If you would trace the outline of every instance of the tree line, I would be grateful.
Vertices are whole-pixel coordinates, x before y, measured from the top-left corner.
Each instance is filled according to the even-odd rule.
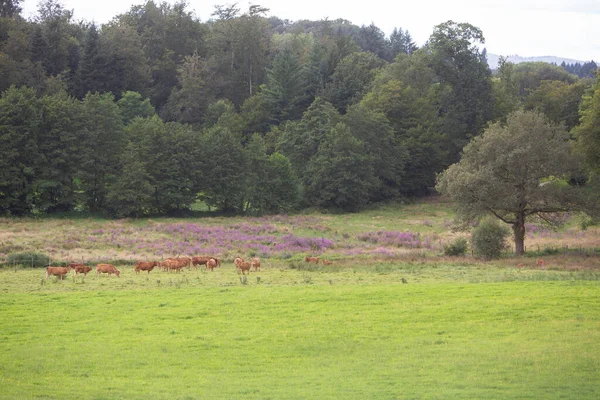
[[[398,27],[387,37],[376,25],[357,26],[346,20],[290,21],[267,16],[268,10],[255,4],[243,11],[235,5],[219,6],[204,23],[182,2],[172,4],[147,1],[101,26],[73,19],[73,13],[56,0],[40,1],[37,16],[27,21],[20,16],[19,0],[2,2],[0,17],[0,213],[14,215],[82,210],[120,216],[171,213],[189,209],[200,199],[217,211],[281,212],[309,205],[355,211],[370,203],[428,194],[436,184],[436,175],[461,158],[461,150],[491,123],[504,121],[517,110],[535,110],[569,132],[579,128],[587,114],[594,114],[594,78],[581,78],[558,66],[544,63],[511,64],[502,58],[495,73],[488,68],[482,30],[469,24],[449,21],[437,25],[422,48],[415,45],[409,32]]]

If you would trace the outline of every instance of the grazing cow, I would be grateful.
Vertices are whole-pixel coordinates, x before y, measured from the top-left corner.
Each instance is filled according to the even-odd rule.
[[[135,270],[136,274],[139,274],[141,270],[142,271],[147,271],[149,275],[149,272],[159,263],[155,262],[146,262],[138,261],[135,266]]]
[[[244,262],[243,258],[239,257],[238,257],[234,259],[234,263],[237,269],[238,267],[238,270],[242,262]]]
[[[81,267],[86,266],[82,263],[69,263],[68,266],[69,268],[74,269],[77,267]]]
[[[252,267],[255,272],[260,270],[261,265],[260,258],[256,257],[250,261]]]
[[[332,261],[326,260],[321,260],[322,264],[327,265],[332,265],[333,263]]]
[[[213,271],[217,266],[217,261],[214,259],[212,258],[207,261],[205,269],[208,270]]]
[[[517,268],[524,268],[525,266],[525,264],[523,263],[519,263],[517,266]]]
[[[73,267],[71,267],[75,276],[77,276],[77,274],[82,273],[83,273],[85,277],[92,269],[91,267],[81,264]]]
[[[539,266],[543,266],[545,265],[545,261],[542,259],[538,259],[536,263]]]
[[[118,277],[120,278],[120,270],[116,269],[114,265],[108,264],[98,264],[96,268],[96,272],[98,276],[102,273],[107,273],[109,277],[114,273]]]
[[[319,258],[317,257],[310,257],[306,256],[305,258],[305,262],[311,262],[317,264],[319,263]]]
[[[175,258],[177,259],[169,259],[165,260],[167,270],[171,271],[174,270],[178,272],[187,265],[187,261],[185,260],[179,259]]]
[[[243,273],[241,274],[245,275],[244,271],[247,271],[249,276],[250,269],[251,267],[252,266],[250,262],[241,262],[238,268]]]
[[[48,280],[51,275],[56,276],[60,276],[62,281],[71,269],[70,267],[57,267],[47,266],[46,269],[46,280],[47,278]]]

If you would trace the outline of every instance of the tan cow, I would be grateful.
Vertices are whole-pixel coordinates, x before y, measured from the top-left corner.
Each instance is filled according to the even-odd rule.
[[[213,258],[212,258],[207,261],[205,269],[208,270],[213,271],[217,266],[217,261]]]
[[[62,281],[71,269],[70,267],[57,267],[47,266],[46,269],[46,280],[47,278],[48,280],[51,275],[56,276],[60,276]]]
[[[234,260],[234,264],[238,270],[242,262],[244,262],[243,258],[239,257],[236,257]]]
[[[241,274],[245,274],[244,271],[247,271],[249,276],[250,269],[251,267],[252,266],[250,262],[241,262],[238,268],[243,273]]]
[[[333,263],[332,261],[328,260],[321,260],[322,264],[327,265],[332,265]]]
[[[134,269],[137,275],[138,273],[139,275],[140,271],[147,271],[148,273],[153,270],[154,267],[158,265],[158,263],[156,262],[147,262],[137,261]]]
[[[256,257],[250,261],[252,267],[255,272],[260,270],[261,264],[260,258]]]
[[[81,264],[73,267],[71,267],[75,276],[77,276],[77,274],[82,273],[83,273],[85,277],[92,269],[91,267]]]
[[[305,258],[305,262],[309,262],[309,263],[311,262],[317,264],[319,263],[319,258],[317,257],[310,257],[306,256]]]
[[[98,276],[102,273],[107,273],[109,277],[114,273],[118,277],[120,278],[120,272],[114,265],[108,264],[98,264],[96,268],[96,272]]]

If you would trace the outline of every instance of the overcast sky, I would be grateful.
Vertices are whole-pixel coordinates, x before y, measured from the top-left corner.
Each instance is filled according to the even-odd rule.
[[[388,35],[396,27],[408,30],[417,44],[422,45],[431,34],[435,25],[450,20],[457,22],[467,22],[481,29],[486,39],[485,46],[489,53],[504,55],[519,55],[525,57],[549,55],[586,61],[591,60],[600,61],[600,0],[412,0],[408,1],[372,0],[362,1],[354,0],[304,0],[298,1],[256,0],[251,4],[259,4],[270,9],[269,15],[291,20],[327,18],[331,19],[344,18],[358,25],[374,23]],[[66,8],[74,10],[75,19],[82,19],[102,24],[119,14],[127,11],[133,5],[142,4],[145,0],[61,0]],[[202,21],[208,20],[214,9],[214,4],[230,4],[236,1],[188,0],[189,6]],[[38,0],[24,0],[22,4],[24,17],[35,16]],[[238,1],[238,6],[245,11],[250,3],[246,1]]]

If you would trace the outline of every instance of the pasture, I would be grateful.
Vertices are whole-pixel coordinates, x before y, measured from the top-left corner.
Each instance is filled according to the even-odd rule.
[[[93,219],[0,220],[0,253],[40,250],[56,261],[112,262],[121,270],[121,278],[94,275],[94,271],[85,277],[46,280],[44,270],[5,265],[0,271],[0,398],[104,399],[291,398],[555,398],[592,399],[600,397],[600,264],[597,250],[600,240],[598,229],[579,230],[575,218],[558,232],[533,224],[525,245],[536,250],[534,256],[483,262],[469,256],[454,258],[441,256],[444,243],[460,234],[450,230],[451,213],[446,204],[437,202],[384,207],[352,215],[306,215],[253,218],[153,219],[112,221]],[[135,275],[132,262],[193,253],[222,255],[224,264],[212,272],[186,269],[180,273],[157,271]],[[234,256],[261,256],[262,272],[251,272],[244,282],[232,264]],[[304,263],[306,255],[333,261],[331,265]],[[535,264],[540,256],[547,262],[542,267]]]

